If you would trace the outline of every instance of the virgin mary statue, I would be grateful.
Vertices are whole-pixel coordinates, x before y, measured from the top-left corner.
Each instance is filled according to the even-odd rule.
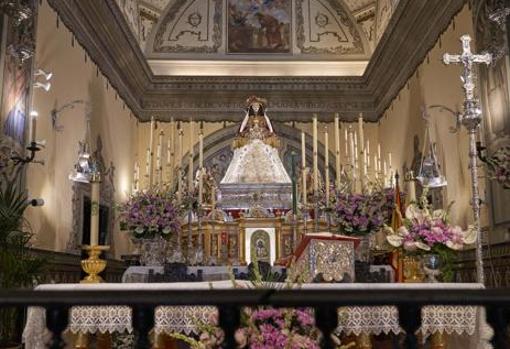
[[[284,167],[279,155],[278,149],[280,145],[279,139],[274,132],[271,122],[266,113],[266,101],[256,97],[250,97],[247,101],[246,114],[240,126],[236,137],[233,143],[234,153],[233,158],[220,184],[220,190],[221,194],[220,205],[226,208],[249,208],[255,205],[261,205],[268,208],[279,208],[286,207],[291,198],[287,196],[291,194],[291,180]]]

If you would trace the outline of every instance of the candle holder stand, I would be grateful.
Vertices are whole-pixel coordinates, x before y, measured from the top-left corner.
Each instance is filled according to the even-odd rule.
[[[203,265],[204,263],[203,239],[202,220],[203,211],[204,207],[200,204],[198,205],[197,214],[197,218],[198,240],[197,248],[195,252],[195,263],[198,265]]]
[[[22,156],[18,154],[13,154],[11,157],[15,165],[22,164],[24,165],[30,163],[35,163],[44,164],[44,161],[40,160],[38,161],[35,160],[36,153],[42,150],[43,146],[42,144],[34,141],[33,141],[25,148],[29,152],[27,156]]]
[[[193,251],[192,232],[193,210],[194,209],[190,208],[187,215],[188,221],[188,231],[187,252],[187,263],[190,264],[194,264],[193,257]]]
[[[100,245],[83,245],[82,250],[86,251],[89,257],[81,261],[81,266],[84,272],[88,274],[80,283],[101,283],[105,281],[97,274],[99,274],[106,269],[107,261],[100,258],[101,253],[110,249],[110,246]]]

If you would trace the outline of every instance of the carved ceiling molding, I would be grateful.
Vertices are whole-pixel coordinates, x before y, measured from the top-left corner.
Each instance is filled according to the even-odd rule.
[[[363,36],[362,28],[358,26],[356,19],[352,16],[344,3],[337,0],[328,0],[324,3],[317,1],[314,5],[323,7],[313,20],[316,28],[315,39],[312,39],[312,27],[314,27],[311,16],[311,11],[303,11],[303,7],[311,8],[311,0],[298,0],[295,2],[297,29],[296,33],[297,39],[297,45],[303,54],[333,54],[345,56],[354,55],[369,57],[371,51],[369,46]],[[320,43],[323,36],[332,35],[336,37],[338,41],[337,46],[331,47],[317,47],[316,45]],[[333,23],[337,23],[335,31],[328,29]],[[315,46],[311,44],[315,41]],[[308,32],[308,36],[304,33]]]
[[[222,44],[223,12],[223,0],[206,0],[206,11],[204,16],[208,18],[202,18],[202,14],[196,12],[186,13],[197,9],[182,8],[187,4],[187,0],[177,0],[171,4],[163,19],[158,22],[154,31],[155,35],[154,39],[149,39],[149,44],[147,50],[153,53],[216,53]],[[195,45],[191,46],[189,40],[185,45],[179,38],[185,34],[189,34],[195,37],[200,46]],[[209,20],[209,11],[213,13],[213,21]],[[200,28],[201,22],[205,22],[205,28]],[[191,18],[194,14],[196,23],[193,23]],[[196,2],[200,3],[195,0],[190,3],[188,8]],[[179,24],[184,25],[184,27],[179,27]],[[207,39],[202,39],[204,35]],[[207,38],[211,37],[211,41]]]
[[[115,0],[88,1],[74,0],[47,0],[77,39],[133,112],[142,121],[148,121],[154,114],[162,121],[167,121],[172,117],[185,120],[192,116],[199,120],[210,121],[226,119],[239,120],[241,107],[248,95],[257,94],[268,98],[273,107],[272,117],[275,121],[300,120],[309,120],[312,113],[318,113],[321,121],[331,121],[335,112],[339,112],[344,120],[351,120],[360,112],[364,112],[369,120],[377,122],[437,41],[442,32],[446,30],[454,15],[458,13],[465,4],[465,0],[430,0],[424,1],[400,0],[363,76],[358,77],[198,77],[154,76],[129,26],[125,20]]]

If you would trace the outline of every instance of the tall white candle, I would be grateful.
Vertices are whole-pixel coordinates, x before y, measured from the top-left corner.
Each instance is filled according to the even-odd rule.
[[[389,168],[391,171],[392,167],[392,153],[390,152],[388,154],[388,158]]]
[[[188,190],[191,194],[193,191],[193,148],[194,144],[193,135],[194,131],[193,122],[194,121],[190,120],[190,147],[189,156],[188,183]]]
[[[198,203],[201,205],[203,201],[203,167],[200,167],[199,170],[199,182],[198,184],[199,188],[198,199]]]
[[[340,169],[341,165],[340,158],[340,138],[339,119],[339,115],[337,112],[335,115],[334,124],[335,130],[334,134],[335,138],[335,158],[336,162],[335,163],[336,185],[337,191],[339,187],[340,189]]]
[[[154,132],[156,124],[155,119],[154,117],[151,117],[150,128],[149,150],[150,155],[149,158],[149,169],[148,173],[149,177],[149,187],[152,187],[153,183],[153,155],[154,155],[153,151],[154,139]]]
[[[135,161],[134,165],[133,174],[132,191],[133,193],[138,191],[139,170],[139,165],[138,161]]]
[[[172,157],[171,154],[171,146],[172,140],[171,136],[169,136],[167,141],[167,145],[166,154],[167,155],[166,160],[166,164],[167,166],[171,166]]]
[[[364,114],[360,113],[358,119],[358,126],[359,136],[360,152],[364,152],[364,150],[363,148],[365,144],[364,141],[364,134],[363,119],[363,115]]]
[[[36,141],[36,131],[37,127],[36,127],[38,115],[39,115],[37,111],[31,111],[30,114],[31,119],[30,138],[30,142],[35,143]]]
[[[352,190],[356,191],[356,180],[357,182],[356,175],[356,168],[355,164],[356,160],[355,152],[354,133],[351,126],[349,126],[349,145],[350,152],[351,172]]]
[[[199,167],[202,168],[204,166],[203,161],[203,135],[201,132],[199,135]]]
[[[377,181],[379,177],[379,173],[378,162],[377,155],[375,154],[374,154],[373,158],[373,162],[375,178]]]
[[[330,193],[329,182],[329,138],[327,128],[326,128],[324,133],[325,143],[325,186],[326,202],[328,206],[329,204]]]
[[[358,145],[358,140],[357,133],[354,132],[354,138],[355,160],[355,167],[358,168],[358,158],[359,160],[358,153],[359,150]]]
[[[182,125],[179,129],[178,133],[179,133],[178,137],[179,153],[177,161],[178,165],[177,167],[178,183],[178,189],[177,196],[179,202],[182,198],[183,186],[183,179],[182,181],[183,173],[182,163],[183,157],[183,134]]]
[[[317,116],[318,115],[314,114],[313,121],[313,167],[314,195],[318,195],[318,149],[317,120]]]
[[[307,193],[306,172],[306,147],[305,134],[302,130],[301,135],[301,137],[302,165],[302,195],[303,206],[306,210],[307,200]]]
[[[304,168],[306,167],[306,151],[305,134],[303,130],[301,133],[301,158],[302,162],[301,167]]]
[[[363,154],[363,174],[365,178],[368,174],[368,167],[367,154],[365,151]]]
[[[408,183],[408,193],[409,193],[408,197],[407,204],[408,205],[413,202],[416,202],[416,190],[414,178],[411,178]]]
[[[151,149],[147,148],[146,155],[146,170],[145,168],[146,173],[146,177],[149,178],[150,176],[150,150]]]
[[[203,135],[200,131],[199,138],[199,204],[202,204],[203,196],[203,175],[204,171],[203,162]]]
[[[162,154],[163,140],[164,132],[161,130],[159,134],[157,149],[157,170],[160,171],[161,171],[162,165]]]
[[[347,159],[349,156],[349,138],[348,131],[347,127],[344,127],[344,131],[345,147],[345,155]]]
[[[90,246],[94,246],[98,245],[99,231],[99,210],[100,192],[99,194],[100,186],[100,181],[91,181],[91,206],[90,213],[91,211],[90,222]]]
[[[382,164],[381,151],[381,147],[380,143],[378,143],[377,154],[378,170],[378,172],[381,172]]]

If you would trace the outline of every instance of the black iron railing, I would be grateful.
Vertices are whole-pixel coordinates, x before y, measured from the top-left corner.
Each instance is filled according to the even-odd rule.
[[[154,312],[156,307],[162,305],[182,306],[187,305],[206,305],[217,306],[219,313],[219,323],[225,334],[224,348],[236,348],[234,334],[240,323],[240,311],[243,306],[268,305],[278,307],[311,307],[315,309],[316,326],[323,333],[321,348],[335,348],[330,335],[338,325],[337,308],[343,306],[364,306],[393,305],[397,307],[399,315],[399,321],[406,334],[404,348],[418,348],[418,341],[415,334],[421,323],[421,307],[428,305],[471,305],[486,307],[487,322],[492,326],[494,333],[491,344],[497,349],[510,349],[510,342],[507,336],[507,330],[510,319],[510,289],[495,289],[487,290],[459,289],[411,290],[231,290],[181,290],[159,291],[155,290],[131,291],[5,291],[0,291],[0,307],[13,307],[40,306],[46,308],[46,324],[53,336],[48,348],[55,349],[64,347],[62,335],[68,324],[68,313],[71,306],[80,305],[123,305],[132,307],[132,324],[136,334],[136,348],[150,348],[149,331],[154,327]]]

